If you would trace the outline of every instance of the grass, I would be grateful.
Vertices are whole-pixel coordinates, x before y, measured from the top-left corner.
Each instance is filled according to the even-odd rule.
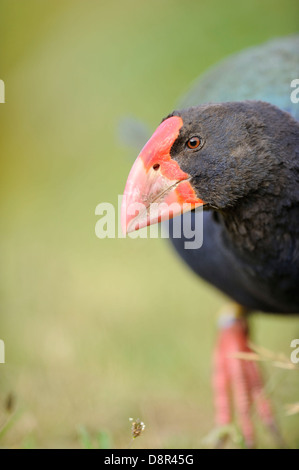
[[[14,394],[16,419],[1,434],[2,447],[127,447],[130,441],[129,416],[138,417],[147,424],[144,434],[133,442],[136,448],[197,448],[214,425],[210,382],[212,350],[216,333],[216,314],[224,300],[220,294],[194,277],[176,257],[165,240],[96,239],[94,232],[96,205],[104,201],[115,203],[123,190],[127,175],[135,155],[121,146],[116,137],[117,124],[124,115],[138,116],[153,128],[172,110],[179,96],[200,73],[226,55],[269,38],[294,32],[297,27],[298,7],[296,2],[253,1],[246,4],[230,0],[224,11],[221,1],[201,1],[104,2],[69,0],[46,0],[41,8],[39,1],[15,2],[0,0],[1,78],[6,84],[6,104],[0,106],[1,144],[0,207],[2,225],[0,252],[2,269],[0,275],[1,315],[0,336],[5,342],[6,364],[0,364],[0,408],[10,393]],[[298,378],[289,371],[274,370],[265,363],[265,374],[273,385],[273,398],[285,437],[292,448],[299,445],[298,415],[286,416],[284,405],[298,401]],[[256,315],[252,319],[253,341],[271,350],[290,354],[290,340],[298,336],[298,319]],[[260,446],[273,446],[268,437],[258,429]]]

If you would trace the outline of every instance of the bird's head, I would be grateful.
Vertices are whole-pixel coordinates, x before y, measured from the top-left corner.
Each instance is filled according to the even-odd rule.
[[[234,103],[209,104],[174,112],[165,118],[141,151],[132,168],[125,188],[122,209],[122,225],[124,232],[129,232],[180,214],[187,210],[191,210],[201,205],[218,210],[223,210],[233,206],[241,198],[256,190],[260,185],[269,184],[269,175],[273,160],[270,147],[271,136],[267,135],[265,121],[270,108],[277,109],[265,103],[259,102],[238,102]],[[155,203],[155,209],[151,210]]]

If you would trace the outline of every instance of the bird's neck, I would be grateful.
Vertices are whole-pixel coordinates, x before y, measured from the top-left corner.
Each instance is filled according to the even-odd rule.
[[[272,263],[278,259],[282,262],[289,262],[294,255],[294,251],[298,249],[298,239],[299,231],[297,224],[299,213],[299,209],[297,204],[284,205],[285,198],[270,194],[264,194],[263,198],[254,195],[241,201],[237,206],[221,213],[219,218],[223,228],[223,236],[226,244],[242,258],[246,261],[249,260],[254,263],[262,265],[266,263]],[[292,227],[288,226],[293,219],[294,224]]]

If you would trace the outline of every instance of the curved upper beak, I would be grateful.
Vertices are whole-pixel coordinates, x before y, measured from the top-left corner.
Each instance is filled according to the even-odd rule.
[[[182,171],[177,162],[171,158],[170,151],[173,144],[177,138],[184,121],[178,116],[172,116],[161,123],[144,147],[137,158],[131,170],[126,184],[122,202],[121,215],[122,231],[127,233],[176,216],[203,204],[202,200],[198,198],[190,182],[190,175]]]

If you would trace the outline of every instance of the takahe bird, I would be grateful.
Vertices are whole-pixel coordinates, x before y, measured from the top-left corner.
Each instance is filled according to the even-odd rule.
[[[122,211],[123,229],[128,232],[177,215],[183,224],[186,202],[191,213],[194,227],[199,213],[195,209],[203,204],[203,246],[197,249],[185,249],[185,234],[178,238],[171,236],[174,247],[194,272],[227,295],[232,301],[219,323],[219,336],[214,357],[214,389],[217,424],[224,425],[231,421],[230,394],[232,394],[236,412],[247,446],[253,447],[254,435],[250,412],[251,403],[255,402],[259,416],[268,427],[274,430],[275,424],[270,404],[264,394],[261,377],[255,362],[241,360],[236,353],[250,351],[246,318],[252,310],[293,315],[299,311],[299,103],[291,99],[291,82],[299,76],[299,36],[293,36],[275,40],[243,52],[227,59],[207,73],[195,84],[176,110],[165,118],[141,151],[129,175],[125,190]],[[141,210],[127,210],[134,203],[142,203]],[[174,203],[175,209],[167,213],[167,207]],[[160,210],[156,208],[157,203],[163,203]],[[150,211],[155,202],[155,211]]]

